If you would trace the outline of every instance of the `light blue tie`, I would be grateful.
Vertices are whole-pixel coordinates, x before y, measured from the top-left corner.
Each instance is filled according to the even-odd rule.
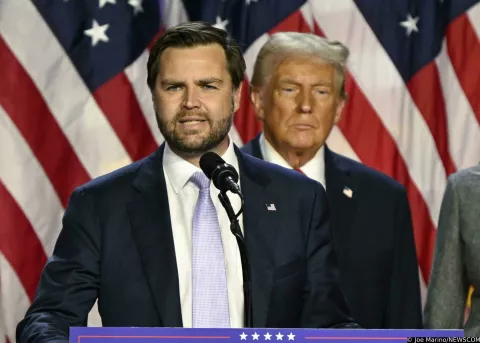
[[[221,328],[230,327],[225,261],[219,223],[216,210],[210,195],[210,181],[203,172],[196,172],[190,179],[200,190],[193,217],[192,242],[193,253],[192,270],[193,293],[192,297],[193,327],[208,328]]]

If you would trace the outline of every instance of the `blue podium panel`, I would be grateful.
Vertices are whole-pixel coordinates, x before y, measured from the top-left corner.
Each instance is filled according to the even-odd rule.
[[[455,341],[459,342],[463,340],[449,340],[445,337],[464,337],[463,330],[379,330],[303,329],[200,329],[178,328],[136,328],[102,327],[71,327],[70,332],[70,343],[166,343],[173,342],[177,343],[204,342],[226,343],[259,342],[306,342],[311,343],[320,342],[324,343],[361,342],[391,343],[410,342],[448,342]]]

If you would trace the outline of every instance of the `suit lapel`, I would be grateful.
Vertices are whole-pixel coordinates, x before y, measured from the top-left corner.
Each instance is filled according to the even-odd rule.
[[[163,144],[154,154],[150,156],[142,166],[133,184],[137,191],[131,202],[127,204],[127,208],[133,232],[133,235],[149,285],[163,324],[167,327],[182,327],[178,276],[167,192],[162,162],[163,154]]]
[[[334,230],[334,235],[336,243],[337,255],[342,256],[349,253],[346,251],[342,251],[342,247],[346,247],[350,245],[344,243],[351,239],[352,226],[355,221],[357,209],[359,187],[357,183],[351,178],[350,171],[339,162],[336,155],[325,145],[325,160],[326,182],[327,197],[331,206]],[[337,242],[342,242],[342,244],[337,244]]]
[[[275,248],[275,244],[277,233],[276,227],[269,216],[273,215],[268,212],[267,205],[273,203],[272,199],[268,196],[267,186],[269,182],[269,177],[250,164],[248,160],[249,157],[244,155],[237,150],[237,156],[239,161],[240,177],[240,183],[245,200],[246,198],[243,216],[245,241],[251,267],[252,285],[253,323],[255,327],[266,327],[268,311],[273,279]]]
[[[260,144],[260,135],[262,134],[259,134],[249,143],[244,147],[246,153],[250,155],[259,159],[264,159],[261,149]]]

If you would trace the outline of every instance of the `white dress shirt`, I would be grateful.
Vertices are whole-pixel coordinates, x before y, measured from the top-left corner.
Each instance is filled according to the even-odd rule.
[[[316,153],[314,157],[303,166],[300,169],[305,175],[314,180],[321,183],[326,190],[325,173],[324,146],[322,146]],[[286,168],[293,169],[288,163],[273,147],[266,139],[263,132],[262,132],[259,139],[260,148],[265,161],[273,163],[281,166]]]
[[[165,143],[163,162],[170,212],[176,259],[178,269],[179,289],[183,326],[192,328],[192,223],[195,206],[199,195],[199,188],[189,180],[193,173],[202,170],[177,155]],[[230,318],[231,327],[236,328],[244,327],[244,302],[242,268],[236,237],[230,232],[230,220],[218,197],[219,191],[212,183],[210,190],[211,196],[218,215],[225,260]],[[232,165],[240,173],[238,163],[231,138],[229,137],[230,142],[227,150],[222,157],[227,163]],[[237,213],[241,206],[241,202],[238,196],[228,192],[233,209]],[[238,218],[240,227],[243,233],[243,215]]]

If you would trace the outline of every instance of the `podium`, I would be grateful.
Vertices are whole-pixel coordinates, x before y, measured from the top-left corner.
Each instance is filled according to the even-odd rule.
[[[166,328],[86,327],[71,327],[70,332],[70,343],[168,343],[172,342],[179,343],[194,343],[211,342],[218,343],[267,342],[304,342],[313,343],[317,342],[328,343],[341,343],[345,342],[352,343],[366,342],[385,343],[416,342],[432,342],[453,341],[446,339],[426,339],[436,337],[464,337],[463,330],[408,330],[344,329],[275,329],[271,328],[219,329]]]

